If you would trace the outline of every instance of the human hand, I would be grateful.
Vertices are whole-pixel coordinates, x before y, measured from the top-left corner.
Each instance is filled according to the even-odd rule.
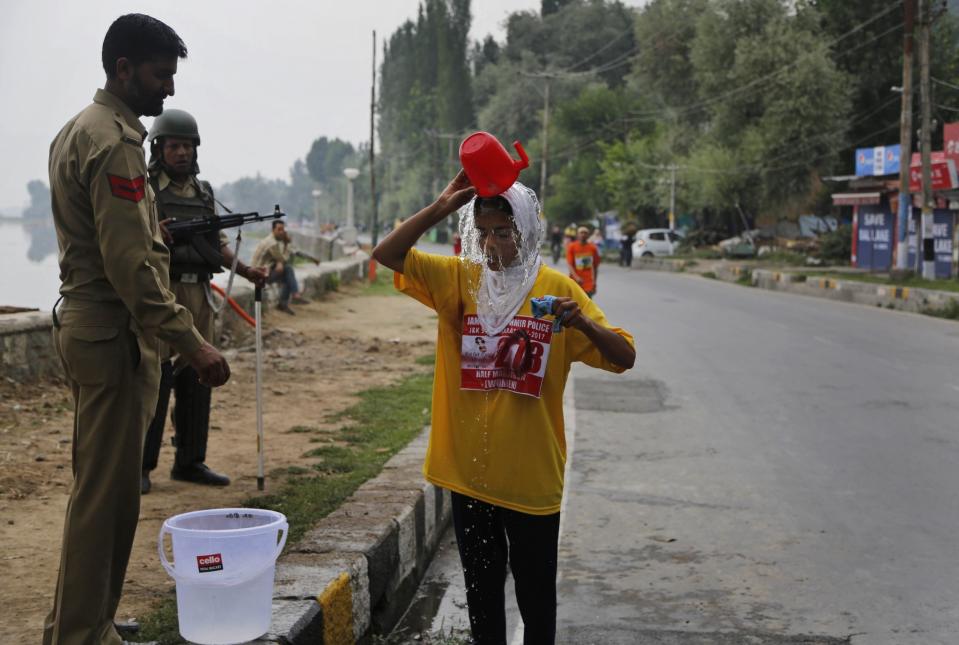
[[[245,278],[251,282],[257,287],[262,288],[265,286],[268,275],[268,270],[264,267],[259,267],[257,268],[246,266],[242,274],[244,278]]]
[[[172,218],[167,218],[158,222],[159,229],[163,240],[167,245],[171,245],[173,242],[173,237],[166,228],[166,224],[170,222]]]
[[[188,361],[198,374],[200,383],[212,387],[217,387],[226,383],[230,377],[230,369],[226,360],[218,350],[208,343],[203,343],[199,349],[188,357]]]
[[[592,320],[587,317],[582,311],[577,301],[571,298],[557,296],[555,299],[552,313],[556,318],[561,320],[561,324],[565,327],[571,327],[585,332],[592,324]]]
[[[441,205],[444,211],[450,213],[458,209],[472,199],[475,194],[475,189],[471,184],[464,170],[461,169],[454,178],[443,191],[437,199],[437,203]]]

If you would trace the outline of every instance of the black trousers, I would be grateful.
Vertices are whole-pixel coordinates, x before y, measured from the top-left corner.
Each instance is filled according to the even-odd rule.
[[[209,431],[209,421],[211,402],[211,388],[200,383],[197,372],[191,367],[185,367],[175,375],[171,361],[164,361],[161,365],[161,378],[156,410],[147,432],[144,442],[142,470],[146,472],[154,470],[157,465],[171,392],[175,394],[175,403],[172,418],[175,431],[175,465],[182,469],[205,462]]]
[[[465,580],[470,622],[473,639],[479,645],[503,645],[507,643],[505,608],[505,586],[508,563],[513,575],[517,600],[524,625],[524,645],[551,645],[555,642],[557,560],[559,525],[559,513],[545,516],[532,515],[503,508],[452,492],[452,516]]]

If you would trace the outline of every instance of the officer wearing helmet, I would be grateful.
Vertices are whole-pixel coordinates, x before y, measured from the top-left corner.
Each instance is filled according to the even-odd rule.
[[[177,301],[192,313],[196,327],[207,341],[212,343],[214,332],[214,312],[209,284],[212,275],[232,266],[233,255],[224,232],[195,235],[187,241],[173,240],[163,226],[169,219],[217,218],[213,189],[209,183],[198,179],[197,149],[201,142],[196,119],[184,110],[167,109],[155,119],[148,137],[150,143],[149,182],[156,196],[161,228],[170,251],[170,272],[171,286]],[[171,417],[175,431],[175,460],[171,472],[171,479],[209,485],[224,486],[229,484],[229,478],[212,470],[205,464],[212,390],[200,382],[195,371],[179,357],[168,357],[162,364],[160,391],[155,414],[148,430],[144,446],[141,483],[141,492],[145,494],[151,489],[150,472],[156,468],[171,390],[175,393],[175,403]],[[237,262],[237,274],[261,286],[266,278],[266,272]]]

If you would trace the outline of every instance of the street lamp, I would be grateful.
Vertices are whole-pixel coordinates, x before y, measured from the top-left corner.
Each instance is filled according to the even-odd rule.
[[[341,234],[341,238],[346,244],[354,244],[357,236],[354,224],[354,187],[353,183],[360,173],[359,169],[353,168],[346,168],[343,172],[348,181],[347,205],[346,222]]]
[[[312,193],[314,210],[314,214],[316,231],[316,235],[319,235],[321,230],[320,213],[320,198],[322,194],[322,190],[318,188],[313,188]]]

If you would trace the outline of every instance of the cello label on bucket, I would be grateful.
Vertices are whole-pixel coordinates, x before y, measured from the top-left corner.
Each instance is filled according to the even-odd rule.
[[[214,554],[196,556],[198,565],[198,570],[200,573],[217,571],[223,570],[222,556],[218,553]]]

